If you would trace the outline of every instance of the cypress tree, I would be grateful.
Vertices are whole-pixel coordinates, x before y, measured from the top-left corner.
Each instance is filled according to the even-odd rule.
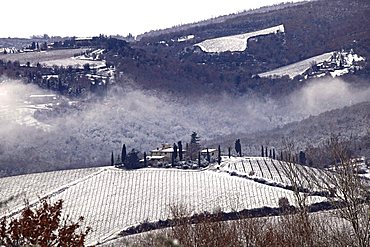
[[[187,157],[186,155],[187,159],[189,159],[190,155],[189,157],[189,145],[190,144],[186,143],[186,147]]]
[[[114,154],[112,150],[111,157],[111,166],[114,166]]]
[[[119,165],[121,161],[121,158],[119,153],[116,160],[116,164],[118,164]]]
[[[231,147],[228,147],[228,157],[231,158]]]
[[[268,150],[266,146],[265,149],[265,157],[268,157]]]
[[[176,144],[177,143],[174,143],[173,148],[173,152],[174,160],[178,159],[177,158],[178,152],[178,148]]]
[[[210,164],[210,155],[208,147],[207,150],[207,160]]]
[[[307,160],[306,157],[305,153],[302,151],[300,151],[299,154],[299,164],[304,165],[305,165]]]
[[[199,139],[197,132],[193,132],[191,135],[191,139],[188,150],[187,149],[188,154],[188,158],[189,156],[191,161],[192,160],[196,159],[196,157],[197,153],[201,150],[199,142],[200,137]]]
[[[175,158],[174,153],[171,157],[171,164],[173,168],[175,165]]]
[[[133,149],[128,153],[125,166],[128,169],[133,169],[140,168],[139,158],[138,155],[138,151],[137,151],[134,149]]]
[[[126,153],[126,148],[125,144],[123,144],[121,154],[121,160],[122,164],[124,164],[126,159],[127,154]]]
[[[273,157],[271,158],[276,159],[275,149],[273,149]]]
[[[144,155],[144,167],[147,167],[147,156],[145,151],[143,155]]]
[[[199,150],[198,155],[198,167],[202,166],[201,165],[201,153]]]
[[[264,157],[264,148],[262,144],[261,147],[261,157]]]
[[[270,148],[269,153],[269,158],[272,158],[272,150]]]
[[[220,166],[221,162],[221,148],[219,144],[218,149],[218,163]]]
[[[284,159],[283,155],[283,151],[281,149],[280,156],[280,160],[283,161]]]
[[[180,140],[178,143],[178,150],[179,160],[182,161],[183,157],[183,152],[182,143]]]
[[[235,149],[237,153],[238,153],[240,157],[242,156],[241,151],[241,146],[240,139],[237,139],[235,143]]]

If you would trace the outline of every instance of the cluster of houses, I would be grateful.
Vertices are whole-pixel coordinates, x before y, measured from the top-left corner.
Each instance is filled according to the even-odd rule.
[[[316,77],[321,77],[329,74],[333,77],[340,76],[349,73],[353,73],[358,70],[361,70],[365,64],[365,59],[357,54],[351,49],[349,52],[343,51],[337,51],[333,52],[331,57],[327,60],[312,65],[312,67],[306,72],[305,79]]]
[[[160,166],[163,164],[170,164],[172,161],[172,157],[174,154],[174,149],[172,145],[170,144],[162,144],[162,146],[153,150],[150,151],[150,156],[146,156],[147,164],[150,166]],[[207,158],[207,152],[209,153],[210,159],[214,161],[217,160],[218,153],[217,149],[211,148],[200,149],[201,156],[202,160]],[[186,157],[187,151],[188,150],[182,149],[183,156]],[[141,160],[142,163],[145,160]]]

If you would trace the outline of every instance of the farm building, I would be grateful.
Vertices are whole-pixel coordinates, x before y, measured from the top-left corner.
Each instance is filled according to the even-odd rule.
[[[166,161],[170,161],[172,159],[172,155],[174,151],[172,145],[170,144],[162,144],[162,147],[154,150],[150,151],[151,157],[160,156],[164,156],[164,160]],[[186,150],[183,149],[182,152],[185,153],[186,153]],[[150,157],[149,155],[148,159]]]
[[[163,163],[169,160],[165,156],[159,155],[161,156],[155,156],[151,155],[146,157],[147,161],[147,165],[150,166],[158,166],[159,163]],[[141,158],[140,163],[144,163],[144,159],[142,159]]]
[[[214,158],[216,158],[218,154],[216,153],[218,152],[217,149],[212,148],[208,148],[209,156],[210,154],[211,159]],[[201,154],[205,159],[207,155],[207,147],[206,149],[202,149],[201,152]]]

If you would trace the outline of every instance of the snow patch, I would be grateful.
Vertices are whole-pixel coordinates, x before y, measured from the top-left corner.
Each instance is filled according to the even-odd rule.
[[[283,23],[280,25],[256,31],[237,35],[227,36],[211,39],[205,40],[199,43],[194,45],[200,47],[204,52],[211,53],[219,53],[229,51],[234,52],[239,51],[239,52],[243,51],[247,49],[247,43],[248,39],[257,36],[270,34],[283,32],[285,31]]]

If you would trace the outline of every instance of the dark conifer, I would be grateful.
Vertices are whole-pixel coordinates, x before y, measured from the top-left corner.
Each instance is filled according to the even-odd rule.
[[[206,154],[207,160],[210,164],[210,155],[208,147],[207,149],[207,153]]]
[[[125,167],[129,169],[133,169],[140,168],[140,162],[138,155],[138,151],[137,151],[134,149],[132,149],[127,155],[125,166]]]
[[[125,164],[126,156],[127,156],[126,152],[126,148],[125,144],[123,144],[121,154],[121,160],[122,164]]]
[[[179,160],[182,161],[183,157],[183,152],[182,143],[180,140],[178,143],[178,150]]]
[[[174,143],[173,148],[173,152],[174,160],[178,159],[177,158],[178,152],[178,148],[176,144],[177,143]]]
[[[218,149],[218,163],[220,166],[221,162],[221,148],[219,144]]]
[[[188,160],[190,156],[189,155],[189,145],[190,144],[186,143],[186,155],[187,153],[186,157]]]
[[[231,158],[231,147],[228,147],[228,157]]]
[[[191,140],[187,150],[188,156],[190,159],[191,160],[197,159],[196,158],[197,153],[201,150],[199,142],[200,138],[199,138],[197,133],[195,132],[194,131],[191,135]]]
[[[300,151],[299,156],[299,164],[304,165],[306,165],[306,156],[304,152],[302,151]]]
[[[235,143],[235,149],[237,153],[238,155],[239,153],[240,158],[242,156],[241,151],[241,146],[240,139],[237,139]]]
[[[175,157],[173,154],[171,157],[171,164],[173,168],[175,165]]]
[[[261,157],[264,157],[264,148],[262,144],[261,147]]]
[[[112,150],[111,157],[111,166],[114,166],[114,154]]]
[[[147,156],[145,151],[143,155],[144,155],[144,167],[147,167]]]
[[[201,167],[201,153],[199,150],[198,155],[198,167]]]

